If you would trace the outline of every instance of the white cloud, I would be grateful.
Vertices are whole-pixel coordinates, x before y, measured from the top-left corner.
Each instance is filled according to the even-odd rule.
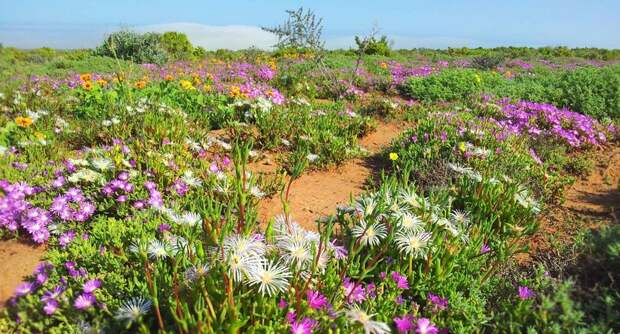
[[[143,32],[149,31],[154,32],[176,31],[185,33],[193,44],[201,46],[208,50],[226,49],[237,50],[251,47],[253,46],[262,49],[270,49],[277,41],[276,37],[272,34],[264,31],[259,27],[255,26],[235,25],[217,26],[194,23],[169,23],[134,27],[135,30]]]

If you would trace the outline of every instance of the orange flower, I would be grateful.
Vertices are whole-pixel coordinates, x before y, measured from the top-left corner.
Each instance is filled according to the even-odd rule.
[[[231,86],[229,89],[229,95],[234,98],[235,97],[240,97],[242,95],[240,89],[240,87],[236,86]]]
[[[165,82],[166,81],[172,81],[174,79],[172,75],[168,74],[164,77]]]
[[[212,89],[211,85],[205,84],[203,87],[204,91],[206,92],[210,92]]]
[[[103,86],[107,85],[108,82],[107,81],[103,79],[99,79],[98,81],[97,79],[97,84],[101,85],[99,86]]]
[[[135,84],[136,88],[141,89],[145,87],[146,86],[146,82],[142,80],[135,82]]]
[[[87,73],[83,74],[80,75],[80,80],[85,82],[87,81],[91,81],[91,74]]]
[[[87,90],[89,90],[93,88],[93,86],[92,82],[88,81],[85,81],[82,83],[82,87]]]
[[[33,120],[29,117],[22,117],[20,116],[15,118],[15,123],[19,126],[25,128],[29,127],[33,122]]]
[[[380,65],[380,66],[382,69],[386,69],[388,66],[389,65],[385,62],[381,62]]]

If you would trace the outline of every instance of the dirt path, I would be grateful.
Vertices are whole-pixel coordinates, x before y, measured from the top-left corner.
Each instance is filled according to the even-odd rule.
[[[565,201],[556,207],[551,209],[549,213],[542,217],[539,230],[529,239],[529,254],[519,254],[516,259],[522,263],[528,263],[535,257],[551,252],[557,252],[559,244],[571,243],[576,233],[584,228],[596,228],[605,224],[620,223],[620,193],[619,189],[620,171],[620,146],[615,145],[603,149],[596,153],[594,160],[596,164],[594,169],[588,176],[579,179],[564,193]]]
[[[45,251],[45,246],[36,246],[17,240],[7,240],[5,241],[0,241],[0,308],[2,308],[9,298],[12,297],[16,288],[23,280],[25,276],[29,275],[40,261]]]
[[[382,147],[386,146],[407,127],[406,123],[397,124],[391,123],[380,123],[375,131],[360,140],[360,145],[370,151],[367,157],[349,160],[334,170],[311,172],[303,175],[293,183],[290,192],[290,206],[292,218],[305,228],[316,230],[315,220],[323,216],[333,214],[338,205],[349,203],[350,197],[358,195],[363,192],[369,178],[378,171],[378,160],[376,155]],[[261,221],[267,221],[283,212],[282,204],[279,195],[263,200],[259,205],[258,214]]]

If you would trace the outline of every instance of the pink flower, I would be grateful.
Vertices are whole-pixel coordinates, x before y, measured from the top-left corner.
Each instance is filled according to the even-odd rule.
[[[532,298],[535,296],[535,293],[527,287],[525,286],[519,286],[518,289],[518,294],[520,299],[524,300]]]
[[[307,300],[310,307],[314,309],[320,309],[326,306],[327,302],[327,298],[319,292],[317,291],[308,290],[307,293]]]
[[[438,328],[433,325],[429,319],[425,318],[419,318],[416,324],[416,334],[437,334],[438,332]]]
[[[401,318],[395,317],[393,320],[395,323],[398,333],[407,333],[413,329],[413,323],[414,319],[413,316],[409,315],[405,315]]]
[[[77,297],[74,303],[74,307],[79,310],[84,310],[88,309],[93,306],[96,302],[96,300],[95,296],[90,293],[84,293]]]

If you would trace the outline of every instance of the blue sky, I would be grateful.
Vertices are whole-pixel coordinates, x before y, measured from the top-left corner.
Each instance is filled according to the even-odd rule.
[[[258,27],[276,25],[285,19],[284,10],[302,6],[312,9],[324,19],[324,36],[328,46],[333,48],[353,46],[353,36],[369,32],[375,23],[392,40],[396,48],[427,47],[438,48],[467,46],[472,47],[486,47],[512,45],[521,46],[555,46],[620,48],[620,1],[616,0],[446,0],[350,1],[340,0],[286,1],[279,0],[255,1],[115,0],[0,0],[0,44],[25,48],[45,46],[60,48],[94,47],[110,32],[125,26],[141,31],[159,31],[174,30],[186,32],[192,41],[209,49],[226,48],[237,49],[254,45],[265,48],[273,44],[273,36],[261,31]]]

